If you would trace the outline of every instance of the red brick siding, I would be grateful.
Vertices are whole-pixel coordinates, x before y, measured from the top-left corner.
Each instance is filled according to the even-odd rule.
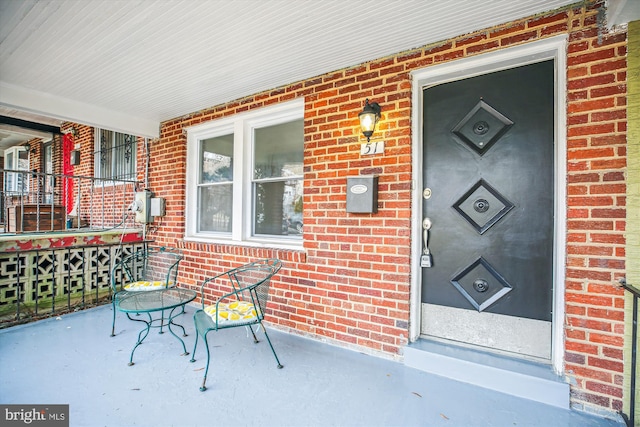
[[[135,190],[132,185],[116,187],[110,186],[103,190],[99,185],[92,186],[91,180],[85,179],[67,181],[59,176],[63,173],[63,156],[62,151],[63,139],[62,135],[53,135],[53,147],[52,154],[53,172],[56,176],[54,194],[55,192],[54,204],[66,205],[64,197],[66,185],[74,185],[74,198],[79,194],[81,198],[79,213],[83,225],[90,225],[97,228],[109,228],[121,223],[124,219],[125,209],[133,199],[133,194]],[[74,166],[73,175],[80,177],[94,177],[94,128],[89,126],[69,123],[64,123],[60,129],[64,132],[70,132],[73,127],[76,131],[75,144],[80,144],[81,161],[79,165]],[[44,174],[43,153],[43,139],[34,139],[28,142],[31,148],[30,158],[30,169]],[[31,178],[30,183],[30,197],[21,202],[28,203],[35,203],[41,195],[43,182]],[[139,139],[138,159],[145,159],[142,144],[143,139]],[[133,219],[126,223],[132,227]],[[73,222],[73,227],[77,227],[77,222]],[[141,171],[140,179],[144,176]],[[143,166],[138,169],[144,171]],[[81,187],[78,190],[78,181]],[[68,206],[69,211],[73,208]]]
[[[598,405],[617,411],[622,410],[624,300],[621,290],[614,286],[615,281],[624,276],[625,219],[626,213],[625,202],[626,186],[623,172],[626,166],[626,33],[609,34],[596,26],[598,12],[595,8],[582,15],[576,15],[571,24],[567,61],[567,86],[568,104],[567,109],[568,209],[567,228],[568,236],[566,282],[566,346],[565,367],[567,374],[575,378],[577,384],[572,389],[572,401]]]
[[[89,179],[81,179],[79,193],[77,186],[78,181],[74,182],[74,193],[81,196],[79,214],[83,222],[90,222],[91,227],[111,227],[124,221],[127,207],[133,200],[133,196],[136,189],[133,185],[121,186],[107,186],[103,189],[98,181],[94,186]],[[65,123],[62,127],[63,132],[69,132],[75,128],[74,146],[80,145],[80,164],[73,167],[73,175],[83,177],[95,177],[95,129],[89,126],[69,123]],[[137,178],[139,182],[143,182],[144,178],[146,156],[144,150],[144,138],[138,138],[137,145]],[[54,173],[62,174],[62,149],[54,148]],[[125,223],[129,226],[133,226],[133,215],[129,214]],[[58,180],[59,192],[62,195],[63,180]],[[62,138],[59,139],[58,146],[62,146]],[[104,210],[101,203],[105,204]]]
[[[614,411],[622,408],[623,293],[612,284],[624,274],[626,94],[625,33],[609,34],[597,24],[599,4],[522,20],[309,79],[165,122],[159,139],[151,142],[150,188],[167,198],[167,215],[151,237],[184,248],[186,257],[180,281],[194,288],[206,276],[259,257],[273,256],[283,259],[285,266],[275,282],[269,320],[274,324],[305,334],[393,354],[399,353],[408,336],[410,288],[411,148],[411,70],[560,34],[569,34],[567,81],[568,199],[566,293],[566,371],[574,380],[572,399],[573,404],[597,405]],[[184,242],[184,194],[186,178],[186,127],[300,97],[305,98],[304,183],[304,251],[259,249],[240,246]],[[349,214],[345,212],[346,176],[364,174],[380,175],[378,214]],[[381,104],[384,110],[377,135],[386,142],[384,156],[361,157],[357,116],[366,98]]]

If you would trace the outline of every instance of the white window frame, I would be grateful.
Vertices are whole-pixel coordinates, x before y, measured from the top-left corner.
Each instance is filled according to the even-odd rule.
[[[9,170],[29,172],[30,168],[30,154],[25,146],[15,146],[9,148],[4,151],[5,165],[5,169]],[[5,176],[4,186],[7,193],[14,195],[27,195],[29,191],[30,181],[30,174],[17,172],[8,172]],[[20,159],[20,153],[24,153],[27,152],[27,160]],[[11,156],[11,160],[7,159]]]
[[[292,101],[258,109],[186,128],[187,136],[187,150],[185,222],[185,240],[213,243],[240,244],[250,246],[301,249],[302,245],[302,237],[253,235],[253,152],[252,148],[254,129],[288,122],[304,118],[304,99],[300,98]],[[199,157],[201,140],[230,134],[234,135],[233,189],[232,194],[233,204],[231,233],[198,232],[198,183],[200,170]]]

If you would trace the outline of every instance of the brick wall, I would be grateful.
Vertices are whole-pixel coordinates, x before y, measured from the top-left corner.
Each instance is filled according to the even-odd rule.
[[[616,410],[622,410],[624,307],[624,293],[613,284],[625,274],[625,251],[626,83],[626,33],[607,34],[597,26],[598,13],[594,10],[571,21],[574,30],[570,34],[568,50],[568,95],[567,124],[568,193],[566,296],[566,371],[576,380],[576,386],[571,388],[573,401],[595,404]]]
[[[128,227],[134,227],[133,214],[125,210],[133,200],[135,191],[142,190],[145,174],[145,164],[147,160],[144,145],[144,139],[139,137],[137,141],[137,178],[139,185],[137,189],[133,184],[125,186],[115,186],[108,182],[102,187],[103,181],[93,181],[89,179],[71,180],[66,184],[62,178],[57,180],[57,193],[61,199],[60,203],[66,203],[62,198],[64,191],[63,186],[72,185],[73,205],[77,203],[78,193],[81,197],[78,212],[82,226],[90,226],[96,228],[108,228],[124,223]],[[74,146],[79,145],[80,155],[80,164],[73,166],[73,175],[79,177],[95,177],[95,128],[90,126],[71,123],[64,123],[61,127],[62,132],[70,132],[75,129]],[[54,174],[63,174],[62,137],[58,137],[54,147]],[[73,227],[78,226],[74,219]]]
[[[628,120],[627,199],[627,231],[626,254],[627,259],[626,274],[627,283],[640,286],[640,21],[636,21],[629,24],[628,35]],[[625,392],[635,393],[635,420],[640,420],[640,388],[636,386],[636,390],[631,390],[632,363],[625,363]],[[632,343],[633,319],[633,298],[631,293],[627,292],[625,309],[626,315],[626,323],[625,338],[627,343]],[[632,357],[632,345],[625,345],[625,361],[630,361]],[[640,367],[636,366],[636,378],[640,378]],[[635,351],[640,352],[640,342],[637,341]],[[630,413],[630,401],[626,408],[625,413]],[[640,315],[640,308],[636,307],[637,311],[636,315]]]
[[[618,411],[622,406],[622,366],[624,298],[613,282],[624,275],[626,131],[626,32],[610,34],[598,23],[600,3],[584,8],[570,9],[507,24],[302,81],[163,123],[160,138],[151,143],[150,184],[158,196],[167,198],[167,215],[152,236],[163,242],[183,247],[186,255],[181,281],[192,287],[208,275],[258,257],[276,256],[286,263],[274,286],[274,297],[269,320],[280,327],[363,350],[397,356],[407,341],[409,320],[411,212],[411,70],[561,34],[569,34],[567,103],[568,177],[566,301],[566,371],[572,379],[572,403]],[[184,196],[186,177],[186,140],[185,127],[299,97],[305,98],[304,199],[304,251],[291,251],[249,248],[240,246],[184,242]],[[379,210],[377,214],[347,214],[345,207],[347,175],[379,174]],[[367,98],[384,106],[378,136],[386,142],[384,156],[361,157],[357,115]]]

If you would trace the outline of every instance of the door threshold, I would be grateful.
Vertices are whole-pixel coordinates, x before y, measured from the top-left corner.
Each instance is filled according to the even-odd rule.
[[[566,409],[570,409],[570,386],[563,379],[554,372],[551,365],[502,355],[427,338],[421,338],[404,348],[404,365],[437,375],[515,396]]]

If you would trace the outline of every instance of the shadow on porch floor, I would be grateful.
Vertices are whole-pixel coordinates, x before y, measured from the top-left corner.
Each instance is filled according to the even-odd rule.
[[[257,336],[262,341],[255,346],[242,328],[210,333],[212,360],[206,392],[198,391],[206,361],[205,350],[200,341],[195,363],[189,363],[190,356],[181,356],[182,348],[174,336],[152,332],[136,351],[133,366],[126,366],[141,325],[118,316],[115,338],[109,337],[112,311],[109,305],[0,331],[0,404],[70,404],[70,426],[185,426],[519,426],[621,426],[621,422],[530,401],[450,380],[407,367],[400,363],[351,351],[270,329],[270,336],[284,368],[279,371],[261,330]],[[189,306],[185,315],[178,317],[189,335],[185,340],[188,351],[192,351],[194,339],[192,316],[194,308]]]

